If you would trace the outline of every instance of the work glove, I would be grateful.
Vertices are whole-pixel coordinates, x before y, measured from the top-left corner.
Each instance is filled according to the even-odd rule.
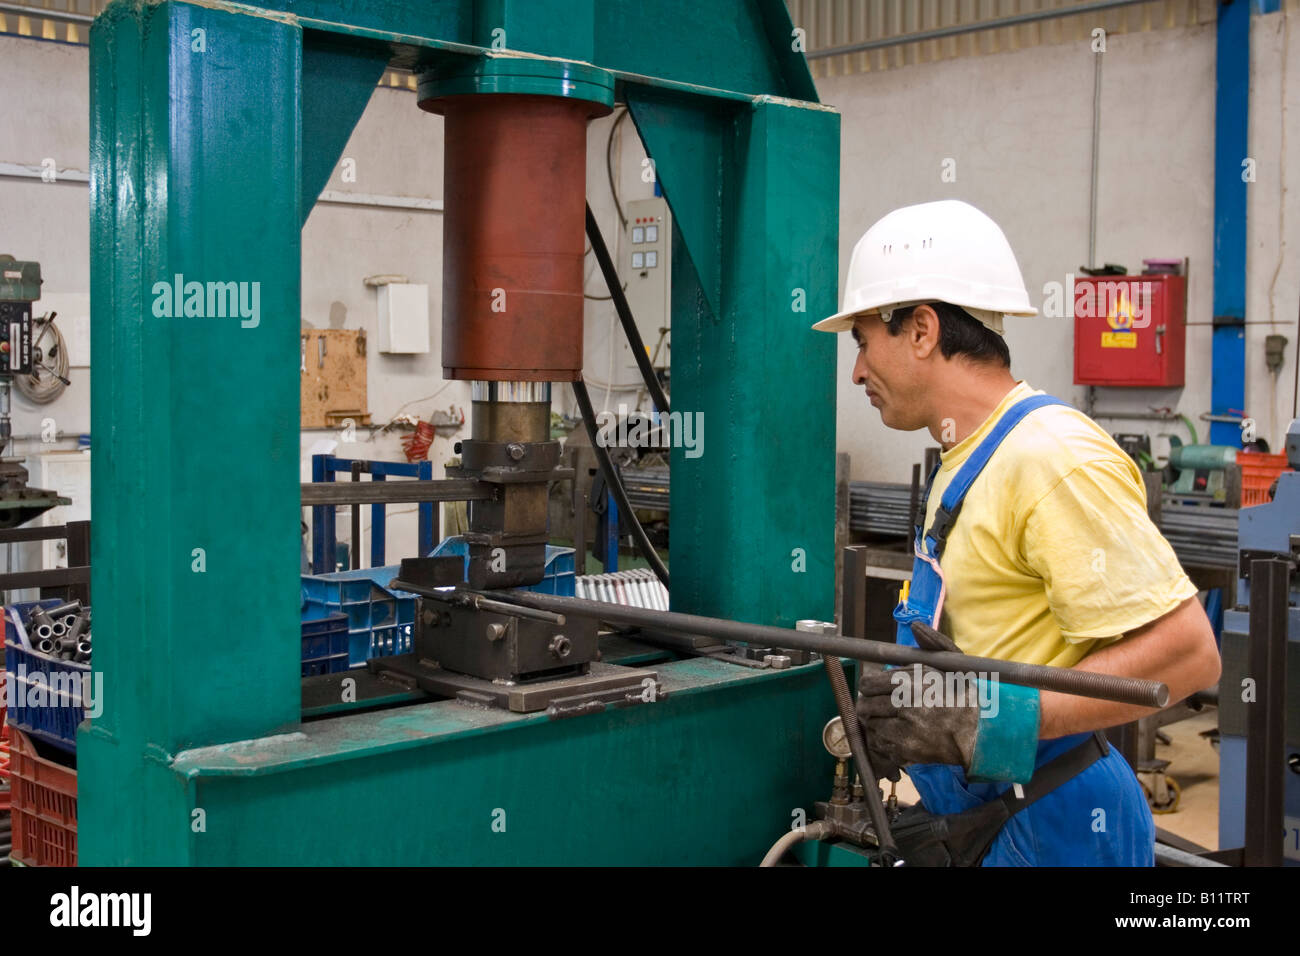
[[[1032,775],[1037,750],[1038,691],[966,674],[956,678],[925,664],[888,669],[863,667],[856,708],[873,770],[891,781],[898,781],[900,769],[916,764],[946,764],[960,767],[974,780],[1027,782]],[[931,651],[959,651],[955,643],[945,635],[927,628],[912,629],[919,646]]]
[[[979,721],[978,701],[973,687],[967,694],[966,681],[952,682],[957,693],[951,697],[942,692],[945,686],[944,673],[926,665],[891,668],[863,664],[856,708],[873,770],[891,781],[899,781],[901,768],[914,764],[947,764],[969,768]],[[927,650],[959,650],[951,639],[936,631],[917,633],[917,643]],[[928,704],[925,694],[927,686],[931,689]]]

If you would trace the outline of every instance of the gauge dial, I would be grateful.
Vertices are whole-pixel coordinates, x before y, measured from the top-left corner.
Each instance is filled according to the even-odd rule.
[[[822,735],[824,745],[831,755],[843,760],[851,758],[851,750],[840,717],[836,716],[825,725]]]

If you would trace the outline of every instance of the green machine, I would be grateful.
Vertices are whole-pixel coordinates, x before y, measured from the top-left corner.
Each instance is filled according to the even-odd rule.
[[[16,528],[59,505],[71,504],[71,500],[54,492],[29,486],[23,458],[7,455],[12,437],[11,416],[11,389],[15,376],[56,375],[56,371],[43,363],[44,356],[41,348],[44,332],[38,334],[33,342],[33,303],[39,299],[42,280],[39,262],[21,261],[7,253],[0,256],[0,529]],[[42,330],[48,330],[48,323],[42,320]]]
[[[1237,463],[1238,448],[1227,446],[1197,444],[1183,445],[1178,436],[1170,436],[1169,470],[1172,474],[1168,490],[1180,494],[1200,493],[1206,494],[1219,501],[1224,501],[1227,496],[1227,469]]]
[[[508,551],[529,574],[540,541],[529,504],[548,479],[546,436],[507,441],[531,428],[533,409],[510,405],[502,382],[525,385],[533,406],[574,378],[571,319],[547,313],[549,272],[528,272],[516,255],[502,287],[516,307],[508,335],[480,336],[478,292],[518,236],[465,213],[480,202],[523,201],[534,224],[548,207],[558,219],[555,275],[567,275],[583,212],[564,188],[576,175],[559,161],[506,183],[475,156],[509,157],[552,136],[571,144],[591,117],[626,103],[673,213],[673,409],[704,414],[708,443],[698,458],[672,452],[672,608],[776,627],[833,616],[835,344],[807,327],[837,306],[838,115],[820,103],[781,0],[641,2],[601,0],[282,0],[258,3],[125,1],[110,5],[91,28],[92,418],[96,664],[103,670],[102,712],[79,729],[79,861],[86,865],[323,864],[750,864],[823,793],[832,765],[818,738],[834,707],[820,665],[752,666],[605,637],[589,666],[653,671],[645,698],[591,699],[581,708],[516,709],[355,670],[306,687],[300,675],[298,353],[302,227],[385,68],[410,68],[421,81],[410,122],[427,109],[445,114],[448,173],[444,294],[460,303],[446,376],[475,381],[475,448],[458,488],[484,501],[473,547]],[[220,307],[231,291],[257,291],[255,315]],[[785,448],[765,428],[772,421],[800,423]]]

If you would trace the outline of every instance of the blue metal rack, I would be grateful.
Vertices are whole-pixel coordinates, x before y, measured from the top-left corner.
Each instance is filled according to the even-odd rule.
[[[429,480],[433,479],[433,465],[428,460],[414,463],[363,460],[315,454],[312,459],[312,482],[333,482],[338,473],[358,481],[361,474],[370,474],[372,481],[385,481],[389,476]],[[336,545],[336,520],[335,505],[312,506],[313,517],[312,568],[315,575],[336,571],[333,564]],[[418,553],[424,555],[432,551],[439,532],[434,502],[423,502],[418,505]],[[386,548],[385,503],[371,503],[371,567],[384,566]],[[352,543],[354,567],[358,565],[357,548],[360,542],[355,539]]]

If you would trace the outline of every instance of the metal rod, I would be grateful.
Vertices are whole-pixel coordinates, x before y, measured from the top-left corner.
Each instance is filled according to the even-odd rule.
[[[945,651],[930,651],[892,643],[830,635],[816,635],[785,628],[745,623],[677,612],[651,610],[530,592],[498,591],[487,593],[490,597],[535,608],[592,617],[614,624],[655,627],[714,636],[724,639],[819,652],[852,659],[892,665],[924,664],[947,672],[987,672],[1008,683],[1151,708],[1162,708],[1168,704],[1169,690],[1165,683],[1048,666],[993,659]]]
[[[1098,204],[1099,152],[1101,113],[1101,93],[1102,53],[1094,51],[1094,78],[1090,184],[1088,265],[1092,268],[1096,268],[1096,240]]]
[[[1159,842],[1155,842],[1155,857],[1157,865],[1184,867],[1225,867],[1225,864],[1183,851]]]
[[[1283,860],[1284,802],[1287,630],[1290,570],[1289,562],[1275,558],[1251,561],[1249,628],[1249,675],[1255,682],[1257,700],[1248,707],[1247,733],[1244,866],[1282,866]]]
[[[841,634],[849,638],[865,638],[867,629],[866,602],[867,547],[858,545],[843,548],[841,609],[839,625]]]
[[[343,483],[330,482],[306,483],[301,484],[301,502],[303,506],[317,506],[380,503],[387,504],[450,501],[490,500],[495,494],[494,485],[474,479],[443,479],[439,480],[422,480]]]
[[[495,600],[474,592],[469,592],[462,590],[440,590],[410,583],[399,579],[395,579],[388,584],[389,589],[406,591],[427,598],[460,605],[472,607],[477,610],[493,612],[524,619],[535,620],[562,627],[567,620],[562,613],[553,613]]]
[[[359,505],[354,503],[350,506],[351,532],[351,568],[355,570],[361,568],[361,514]],[[351,464],[351,480],[353,484],[359,483],[362,470],[362,462],[354,460]]]
[[[901,854],[892,836],[878,783],[879,778],[870,764],[861,727],[857,719],[852,696],[840,658],[831,653],[823,658],[844,732],[850,747],[852,760],[863,787],[864,798],[880,850],[882,866],[893,866],[901,862]]]
[[[805,54],[808,60],[824,58],[961,35],[974,32],[999,29],[1068,16],[1082,15],[1141,3],[1149,0],[1098,0],[1095,2],[1029,12],[1001,18],[916,32],[816,50]]]

